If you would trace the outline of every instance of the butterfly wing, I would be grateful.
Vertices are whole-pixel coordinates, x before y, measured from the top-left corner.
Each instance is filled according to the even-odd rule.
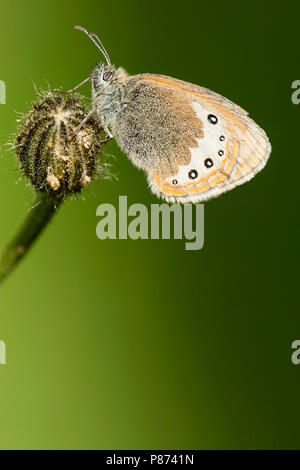
[[[225,98],[207,89],[185,82],[165,76],[146,74],[132,77],[129,111],[126,116],[127,127],[126,132],[121,122],[121,136],[116,127],[117,139],[120,145],[136,165],[144,169],[148,175],[149,184],[153,192],[169,201],[190,202],[199,202],[207,200],[233,188],[249,180],[264,167],[271,151],[270,143],[265,133],[248,115],[246,111]]]

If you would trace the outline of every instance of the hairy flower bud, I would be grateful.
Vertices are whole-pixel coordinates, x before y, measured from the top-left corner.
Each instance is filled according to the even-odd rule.
[[[99,135],[101,127],[97,120],[91,117],[75,134],[74,131],[84,119],[88,112],[79,95],[65,96],[58,95],[53,92],[49,92],[40,96],[38,101],[26,115],[16,141],[16,151],[22,171],[29,179],[35,190],[55,194],[62,197],[72,193],[78,193],[90,182],[97,172],[97,158],[100,148],[100,140]]]

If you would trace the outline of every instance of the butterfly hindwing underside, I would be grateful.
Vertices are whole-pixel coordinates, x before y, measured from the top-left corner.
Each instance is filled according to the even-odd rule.
[[[146,171],[151,189],[157,194],[170,201],[191,202],[199,202],[212,198],[249,180],[264,167],[270,153],[270,143],[265,133],[254,121],[249,118],[247,112],[225,98],[207,89],[165,76],[148,74],[127,77],[125,100],[126,105],[117,117],[113,132],[120,146],[135,164]]]

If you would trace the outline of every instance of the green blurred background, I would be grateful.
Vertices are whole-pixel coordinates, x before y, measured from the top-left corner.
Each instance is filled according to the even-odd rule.
[[[99,59],[98,51],[83,35],[72,29],[75,23],[99,34],[116,65],[121,65],[131,74],[149,72],[166,74],[205,86],[229,98],[247,110],[269,135],[273,150],[268,166],[253,181],[205,204],[205,245],[201,251],[185,251],[183,240],[97,240],[96,235],[96,207],[103,202],[118,205],[118,195],[128,195],[128,205],[136,202],[148,205],[159,202],[148,190],[144,175],[133,166],[112,141],[104,148],[119,180],[97,180],[81,199],[66,202],[26,259],[0,289],[0,338],[7,344],[7,364],[0,367],[0,449],[35,449],[132,449],[299,448],[300,393],[300,367],[291,363],[291,342],[300,337],[299,300],[299,135],[300,107],[291,103],[291,82],[300,78],[298,22],[300,7],[289,3],[279,7],[272,2],[135,1],[76,0],[44,2],[30,0],[2,2],[0,35],[1,59],[0,77],[7,85],[7,105],[0,105],[0,144],[9,141],[16,128],[16,113],[26,110],[35,96],[34,85],[70,88],[85,78]],[[16,229],[32,202],[32,192],[24,180],[16,184],[19,177],[14,153],[2,150],[0,164],[0,244],[4,245]],[[81,91],[88,96],[91,90],[87,86]]]

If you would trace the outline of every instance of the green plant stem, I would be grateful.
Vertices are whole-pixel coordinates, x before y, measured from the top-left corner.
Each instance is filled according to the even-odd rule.
[[[7,246],[0,257],[0,284],[6,277],[14,269],[27,253],[34,242],[43,230],[54,214],[61,203],[62,199],[56,197],[45,193],[37,193],[32,209],[29,212],[15,236]]]

